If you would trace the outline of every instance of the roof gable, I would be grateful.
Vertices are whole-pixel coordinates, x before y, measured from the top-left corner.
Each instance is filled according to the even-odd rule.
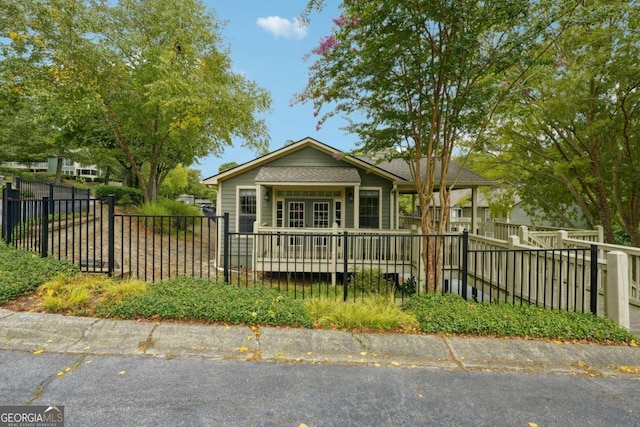
[[[309,137],[288,145],[231,169],[217,174],[203,180],[204,184],[216,185],[223,181],[244,173],[252,169],[269,165],[276,160],[290,155],[306,148],[314,149],[322,153],[329,155],[335,159],[347,164],[359,167],[365,169],[370,172],[382,176],[391,181],[404,180],[404,178],[382,169],[371,163],[365,162],[354,156],[352,156]],[[350,177],[351,182],[355,182],[353,177]]]
[[[255,168],[271,166],[272,162],[308,148],[316,150],[343,162],[338,166],[356,166],[369,172],[373,173],[400,185],[407,190],[413,187],[413,180],[408,163],[404,159],[396,158],[388,160],[379,161],[367,156],[356,156],[345,153],[310,137],[301,140],[287,145],[229,170],[217,174],[203,180],[204,184],[216,185],[225,180],[237,176]],[[323,171],[319,169],[304,171],[290,167],[278,170],[272,169],[258,175],[257,180],[264,183],[271,182],[318,182],[318,174],[332,171]],[[450,160],[447,176],[447,183],[453,185],[457,188],[466,188],[482,186],[493,186],[493,182]],[[327,174],[324,182],[333,182],[356,183],[355,178],[344,170],[340,170],[341,178],[345,178],[345,181],[336,181]],[[437,162],[435,176],[437,185],[440,180],[441,163]],[[423,175],[426,171],[426,164],[423,164]],[[332,172],[338,172],[337,168]]]

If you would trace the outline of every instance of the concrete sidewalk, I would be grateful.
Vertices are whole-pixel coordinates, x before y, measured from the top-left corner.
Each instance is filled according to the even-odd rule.
[[[640,348],[625,346],[608,346],[511,339],[444,337],[433,335],[389,334],[365,334],[336,331],[285,328],[206,325],[166,322],[148,322],[72,317],[51,314],[16,312],[0,309],[0,350],[96,355],[120,355],[141,357],[188,358],[265,361],[270,362],[356,364],[407,367],[440,368],[460,370],[497,370],[633,377],[640,379]]]

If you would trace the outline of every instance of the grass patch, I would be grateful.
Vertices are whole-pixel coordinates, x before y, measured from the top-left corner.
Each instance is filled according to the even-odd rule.
[[[430,294],[412,296],[405,302],[405,310],[414,313],[423,332],[430,333],[532,338],[540,338],[560,340],[584,340],[598,342],[619,342],[630,343],[636,339],[633,335],[610,320],[590,314],[545,309],[532,306],[516,306],[503,303],[478,303],[467,301],[457,295],[449,294],[442,296]]]
[[[45,311],[55,313],[62,313],[74,315],[90,315],[94,313],[96,307],[106,304],[111,304],[123,301],[147,290],[148,284],[141,281],[117,281],[107,277],[99,275],[77,274],[73,275],[59,275],[40,286],[37,292],[40,297],[42,307]]]
[[[246,288],[213,282],[205,279],[184,277],[171,279],[150,285],[147,291],[120,302],[102,306],[99,311],[102,316],[131,319],[139,318],[173,320],[195,320],[207,322],[224,322],[233,324],[270,325],[310,327],[312,323],[311,318],[301,302],[280,293],[276,290],[262,287]]]
[[[43,258],[32,252],[17,249],[0,242],[0,305],[10,301],[20,296],[34,292],[42,283],[46,282],[58,274],[69,274],[77,272],[78,268],[69,262],[56,260],[52,258]]]
[[[305,305],[313,318],[316,325],[327,329],[332,328],[352,330],[381,331],[410,331],[415,329],[418,325],[416,317],[413,313],[403,311],[401,307],[390,298],[372,296],[368,296],[356,302],[350,301],[344,301],[340,298],[320,299],[313,299],[305,301]]]

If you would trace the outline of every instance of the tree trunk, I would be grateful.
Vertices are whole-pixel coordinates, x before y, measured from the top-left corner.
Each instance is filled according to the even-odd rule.
[[[64,159],[58,155],[57,159],[56,170],[55,180],[55,184],[61,184],[61,180],[63,163]]]

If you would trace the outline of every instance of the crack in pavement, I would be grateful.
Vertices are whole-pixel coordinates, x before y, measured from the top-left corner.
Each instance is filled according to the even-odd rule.
[[[157,322],[153,327],[152,329],[145,340],[138,343],[138,347],[142,352],[143,354],[147,354],[147,350],[155,344],[155,340],[153,336],[154,332],[155,332],[159,325]]]
[[[35,389],[33,394],[25,403],[25,405],[29,405],[40,398],[45,394],[46,389],[55,379],[60,378],[72,370],[82,365],[82,363],[85,359],[87,355],[83,355],[78,359],[69,367],[68,367],[63,371],[59,371],[55,373],[44,379]]]

